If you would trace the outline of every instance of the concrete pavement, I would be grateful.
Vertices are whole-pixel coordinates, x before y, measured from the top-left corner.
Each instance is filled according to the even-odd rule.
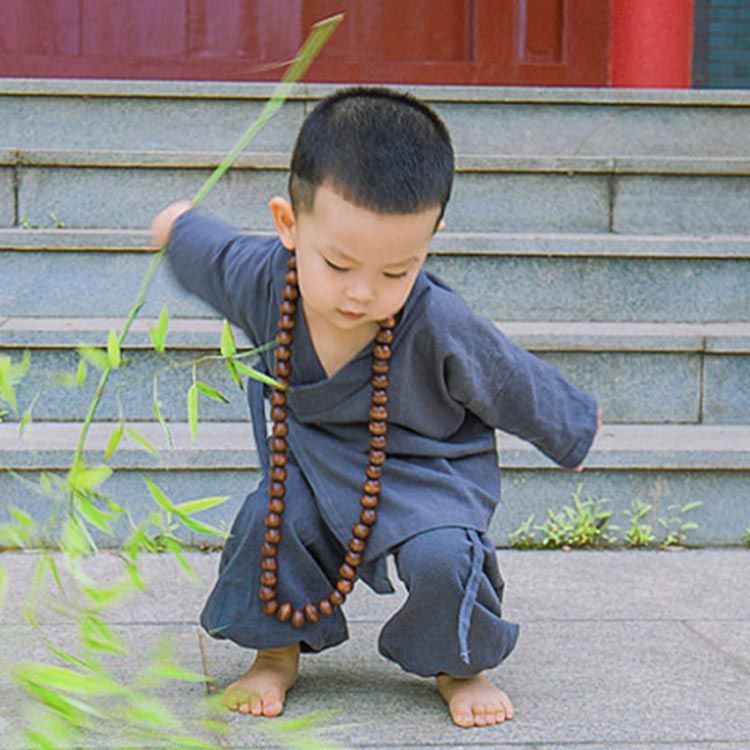
[[[522,625],[517,650],[491,675],[515,702],[516,718],[496,727],[466,730],[454,727],[431,682],[408,674],[376,653],[377,634],[384,620],[399,606],[405,592],[379,597],[360,583],[345,608],[352,636],[346,644],[317,656],[303,656],[301,678],[289,695],[285,717],[299,717],[325,708],[339,711],[316,736],[322,747],[361,748],[548,750],[658,749],[663,750],[750,749],[750,549],[708,549],[683,551],[543,552],[499,551],[499,560],[506,582],[505,617]],[[215,573],[219,555],[195,553],[187,555],[199,575],[196,584],[188,581],[170,555],[144,557],[143,571],[150,590],[114,608],[107,618],[132,653],[114,669],[121,677],[130,674],[162,635],[173,637],[179,664],[206,675],[210,683],[173,682],[159,692],[186,723],[202,716],[201,695],[221,689],[244,670],[253,654],[230,643],[211,640],[197,626],[197,616]],[[13,663],[22,657],[45,658],[41,637],[22,619],[21,602],[39,557],[37,553],[0,553],[0,567],[8,571],[9,594],[0,624],[0,731],[3,749],[29,746],[14,736],[24,697],[7,676]],[[216,745],[234,748],[289,747],[273,730],[273,721],[225,713],[220,717],[227,730]],[[60,646],[74,648],[75,627],[58,614],[44,613],[42,630]],[[98,582],[119,578],[123,565],[115,553],[105,551],[86,565]],[[125,747],[113,734],[89,740],[84,747]]]

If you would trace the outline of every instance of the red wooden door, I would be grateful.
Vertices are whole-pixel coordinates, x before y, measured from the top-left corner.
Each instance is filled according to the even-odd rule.
[[[0,5],[0,77],[23,76],[260,81],[277,79],[315,21],[342,10],[347,16],[308,75],[308,81],[456,84],[535,85],[607,85],[609,3],[604,0],[157,0],[4,0]]]

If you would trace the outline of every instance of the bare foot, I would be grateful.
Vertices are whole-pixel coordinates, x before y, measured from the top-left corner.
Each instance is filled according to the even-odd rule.
[[[493,725],[513,718],[514,709],[508,696],[487,679],[482,673],[468,678],[456,678],[443,674],[436,677],[437,689],[447,704],[454,723],[460,727],[483,726]]]
[[[236,681],[227,687],[222,696],[222,701],[229,710],[260,716],[272,717],[280,715],[283,711],[285,694],[297,679],[300,649],[297,643],[283,647],[258,650],[254,663],[250,670]]]

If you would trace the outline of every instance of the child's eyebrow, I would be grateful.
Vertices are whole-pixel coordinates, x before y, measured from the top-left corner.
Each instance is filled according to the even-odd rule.
[[[353,263],[359,263],[359,261],[346,253],[339,248],[333,245],[323,245],[322,249],[335,253],[343,259]],[[415,255],[402,261],[396,261],[387,265],[388,267],[406,265],[410,265],[419,260],[419,255]]]

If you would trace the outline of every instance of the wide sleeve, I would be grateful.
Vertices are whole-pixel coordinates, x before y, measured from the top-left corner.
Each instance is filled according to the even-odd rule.
[[[531,443],[555,462],[566,468],[576,467],[583,461],[593,441],[597,427],[597,403],[593,396],[567,381],[557,369],[507,339],[492,322],[479,316],[473,316],[471,330],[463,330],[447,337],[451,349],[444,361],[444,374],[448,391],[452,397],[488,425],[517,436]]]
[[[242,234],[228,225],[195,209],[191,209],[178,217],[174,224],[166,250],[166,257],[174,277],[184,289],[200,298],[232,323],[242,328],[255,343],[260,342],[267,327],[272,283],[272,254],[270,250],[273,240]]]

